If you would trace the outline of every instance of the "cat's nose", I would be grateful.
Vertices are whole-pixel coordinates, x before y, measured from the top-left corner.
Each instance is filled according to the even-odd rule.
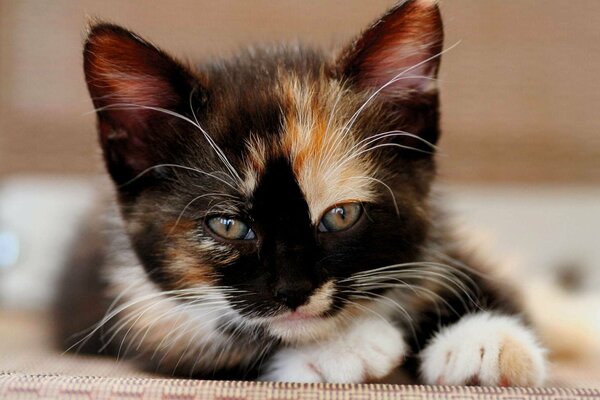
[[[281,302],[290,308],[290,309],[295,310],[307,302],[311,294],[312,288],[304,287],[282,287],[275,290],[275,297]]]

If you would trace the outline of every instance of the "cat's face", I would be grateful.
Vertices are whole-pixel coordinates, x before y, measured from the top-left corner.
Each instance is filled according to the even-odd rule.
[[[415,260],[426,237],[429,217],[426,200],[434,169],[432,154],[438,135],[437,93],[435,83],[442,41],[441,24],[437,7],[429,1],[408,1],[392,10],[335,59],[312,50],[279,48],[247,51],[234,59],[193,69],[185,67],[131,33],[119,27],[103,24],[93,26],[85,48],[85,74],[98,115],[100,139],[109,171],[118,188],[122,212],[133,247],[151,279],[165,290],[203,288],[227,298],[230,307],[247,322],[267,326],[271,333],[288,340],[302,340],[342,320],[341,315],[355,311],[366,298],[377,296],[377,292],[363,292],[352,277],[367,275],[369,270]]]

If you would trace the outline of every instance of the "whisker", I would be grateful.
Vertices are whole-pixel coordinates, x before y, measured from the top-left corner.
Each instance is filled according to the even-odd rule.
[[[222,150],[205,130],[197,123],[185,116],[170,110],[159,107],[148,106],[131,103],[113,103],[96,109],[91,112],[96,112],[114,109],[120,110],[137,109],[145,109],[160,112],[180,119],[196,127],[203,135],[213,150],[231,174],[236,178],[238,183],[242,183],[243,181],[241,177],[227,158]]]
[[[379,295],[375,296],[378,298],[373,298],[369,296],[353,290],[348,291],[343,291],[348,294],[354,298],[366,300],[373,302],[378,302],[380,303],[384,301],[391,305],[395,308],[399,310],[406,317],[408,321],[407,325],[410,327],[411,333],[416,340],[417,334],[413,323],[413,319],[405,308],[403,307],[397,302],[392,299]],[[379,313],[359,303],[348,300],[347,301],[352,303],[352,305],[358,307],[363,310],[371,313],[379,317],[384,321],[389,323],[390,321]]]
[[[169,232],[171,235],[176,228],[187,209],[196,201],[202,198],[210,196],[218,196],[235,198],[235,196],[227,195],[229,194],[215,193],[205,193],[207,194],[200,195],[194,198],[185,205],[185,206],[180,213],[175,223]]]
[[[344,127],[344,131],[349,131],[352,127],[358,117],[370,102],[386,88],[399,80],[404,79],[413,78],[409,76],[405,77],[404,75],[417,68],[435,59],[440,57],[444,54],[452,50],[461,43],[458,41],[452,45],[440,52],[418,63],[417,63],[410,67],[403,70],[396,75],[387,82],[380,87],[370,95],[367,99],[352,116]]]
[[[162,163],[164,164],[158,164],[147,168],[128,181],[124,183],[119,185],[119,188],[125,187],[131,184],[142,177],[149,172],[155,169],[168,167],[173,168],[178,168],[197,173],[214,178],[234,190],[238,192],[238,188],[237,188],[229,182],[215,175],[215,173],[209,173],[199,169],[176,164]]]
[[[346,179],[347,180],[358,180],[365,179],[371,181],[373,181],[380,184],[386,188],[390,194],[397,214],[399,215],[400,214],[400,210],[394,193],[390,186],[381,180],[377,178],[369,176],[353,176]]]
[[[439,150],[438,146],[435,145],[423,138],[419,136],[405,131],[399,130],[392,130],[368,136],[360,141],[354,146],[351,149],[352,151],[356,149],[361,149],[365,148],[369,145],[374,142],[392,137],[408,137],[413,139],[418,140],[435,150]]]
[[[64,353],[69,351],[76,347],[81,348],[91,337],[102,329],[109,322],[126,309],[156,298],[174,295],[174,296],[192,293],[200,294],[197,289],[180,289],[165,291],[160,291],[137,297],[124,303],[119,305],[120,301],[129,293],[134,290],[135,286],[140,284],[138,282],[134,282],[123,290],[115,299],[107,310],[103,318],[98,322],[86,330],[89,331],[84,337],[66,349]],[[110,333],[111,329],[106,333]]]

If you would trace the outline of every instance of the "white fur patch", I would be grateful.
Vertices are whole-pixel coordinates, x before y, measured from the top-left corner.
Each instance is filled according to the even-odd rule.
[[[271,361],[268,371],[261,379],[272,381],[299,382],[323,382],[356,383],[366,382],[371,379],[379,379],[385,377],[400,365],[406,353],[406,346],[400,330],[382,319],[361,319],[337,337],[326,341],[303,346],[285,348],[276,353]]]
[[[432,384],[458,385],[475,384],[490,386],[537,386],[543,383],[545,376],[545,351],[539,344],[533,334],[518,318],[485,312],[465,316],[458,322],[441,330],[429,343],[421,354],[421,372],[425,383]]]
[[[135,255],[126,246],[128,241],[124,235],[116,235],[113,242],[114,250],[106,278],[109,282],[109,294],[116,299],[104,318],[99,322],[99,326],[109,321],[116,323],[107,334],[105,340],[117,343],[125,353],[129,350],[152,355],[152,361],[167,368],[172,368],[177,365],[190,370],[205,371],[212,371],[216,369],[250,365],[255,361],[262,349],[258,346],[242,345],[232,339],[219,324],[225,321],[244,322],[239,319],[237,312],[229,305],[226,294],[221,292],[221,288],[209,286],[165,292],[150,281],[147,274],[137,262]],[[186,301],[177,301],[176,297],[188,299]],[[239,349],[244,346],[244,352]]]

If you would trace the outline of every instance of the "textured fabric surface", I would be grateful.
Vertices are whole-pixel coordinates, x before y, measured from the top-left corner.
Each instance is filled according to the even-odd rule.
[[[382,385],[314,385],[261,383],[255,382],[225,382],[169,379],[141,371],[130,363],[105,357],[63,354],[53,347],[51,337],[51,327],[46,316],[38,314],[0,312],[0,399],[11,398],[69,398],[102,399],[218,399],[222,400],[289,399],[383,399],[406,398],[410,399],[443,398],[467,399],[472,398],[499,399],[517,399],[524,398],[547,399],[600,398],[600,364],[597,360],[553,363],[551,385],[562,388],[523,389],[509,388],[445,387]]]
[[[166,379],[118,378],[92,377],[72,377],[41,375],[14,374],[0,374],[0,398],[18,397],[23,398],[54,398],[58,397],[100,399],[143,399],[170,400],[215,399],[224,400],[313,399],[342,400],[359,399],[363,400],[378,399],[439,399],[443,398],[464,399],[478,398],[483,399],[555,399],[600,398],[600,390],[589,389],[536,388],[532,389],[518,388],[454,387],[446,386],[411,386],[391,385],[303,384],[224,381],[202,381]]]

